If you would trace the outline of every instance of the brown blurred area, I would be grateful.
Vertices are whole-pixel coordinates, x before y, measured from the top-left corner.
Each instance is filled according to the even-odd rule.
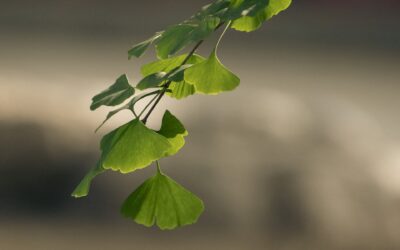
[[[99,155],[98,144],[103,134],[132,118],[128,112],[119,114],[96,135],[94,130],[107,113],[108,109],[92,112],[88,108],[92,96],[109,85],[122,73],[127,73],[132,83],[140,80],[139,69],[141,64],[154,60],[154,52],[147,53],[144,58],[127,61],[127,51],[131,45],[148,37],[154,32],[185,19],[209,1],[158,0],[140,1],[78,1],[48,0],[26,1],[0,1],[0,249],[311,249],[400,249],[400,118],[398,114],[400,86],[400,2],[395,0],[294,1],[292,7],[253,33],[228,32],[219,51],[222,62],[241,77],[241,85],[236,91],[215,96],[195,96],[179,101],[166,98],[157,109],[149,124],[156,129],[166,107],[183,122],[190,133],[186,145],[178,155],[161,161],[165,172],[205,200],[206,210],[197,224],[169,232],[145,228],[119,216],[119,205],[142,181],[154,173],[153,167],[124,176],[108,172],[95,180],[90,195],[86,198],[77,200],[70,197],[70,193]],[[199,52],[207,56],[216,39],[214,35]]]

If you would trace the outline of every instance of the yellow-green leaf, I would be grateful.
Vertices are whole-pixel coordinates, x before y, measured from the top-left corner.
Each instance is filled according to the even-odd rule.
[[[121,172],[122,173],[126,173],[141,169],[147,166],[154,161],[164,157],[167,151],[171,149],[172,146],[170,142],[163,136],[146,127],[142,122],[136,119],[111,132],[115,134],[110,138],[110,142],[105,151],[107,152],[103,158],[103,168]]]
[[[208,59],[189,68],[185,72],[184,76],[184,80],[188,83],[194,85],[196,92],[207,94],[217,94],[224,91],[229,91],[234,89],[240,84],[240,79],[230,71],[224,66],[222,64],[217,57],[215,49]]]
[[[164,114],[162,121],[162,124],[160,130],[156,133],[158,133],[168,139],[168,140],[172,146],[165,154],[165,156],[170,156],[175,154],[184,146],[185,142],[185,141],[184,137],[188,135],[188,133],[181,122],[173,115],[167,110]]]
[[[142,75],[145,77],[155,73],[162,72],[169,72],[180,66],[184,61],[187,56],[187,54],[183,54],[183,55],[172,57],[167,59],[163,59],[152,62],[142,66],[141,71]],[[204,57],[200,56],[201,55],[193,54],[186,63],[189,64],[196,64],[205,60]]]
[[[195,94],[195,89],[193,85],[188,83],[184,81],[180,81],[182,82],[171,82],[171,84],[169,86],[169,90],[171,90],[171,92],[168,92],[167,95],[173,98],[179,99],[178,100],[189,96]]]
[[[292,0],[269,0],[268,5],[263,9],[259,11],[256,15],[252,16],[244,16],[234,20],[231,26],[234,30],[249,32],[253,31],[261,27],[262,23],[270,19],[274,16],[287,9],[291,4]]]

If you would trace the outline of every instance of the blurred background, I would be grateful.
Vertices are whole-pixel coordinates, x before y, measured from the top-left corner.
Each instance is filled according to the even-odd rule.
[[[148,124],[157,129],[166,107],[183,122],[190,133],[185,147],[174,157],[161,161],[164,171],[204,200],[207,208],[197,224],[172,231],[145,228],[121,217],[119,211],[120,204],[132,191],[155,171],[154,166],[125,176],[109,172],[95,179],[89,197],[77,200],[70,197],[70,193],[99,156],[98,144],[103,134],[132,118],[129,112],[122,112],[96,134],[94,130],[107,114],[107,108],[91,113],[89,107],[91,97],[107,87],[122,73],[127,73],[133,85],[140,79],[139,70],[141,64],[154,60],[153,51],[141,59],[127,60],[127,51],[132,45],[173,24],[185,19],[210,1],[206,0],[155,0],[143,1],[67,0],[0,1],[0,249],[308,249],[400,249],[400,117],[397,110],[400,105],[400,2],[395,0],[343,0],[337,1],[319,0],[295,1],[290,9],[273,19],[256,32],[247,34],[231,30],[226,35],[219,51],[221,61],[241,78],[241,85],[236,91],[214,96],[193,96],[178,102],[165,97]],[[217,39],[214,35],[199,52],[206,56]]]

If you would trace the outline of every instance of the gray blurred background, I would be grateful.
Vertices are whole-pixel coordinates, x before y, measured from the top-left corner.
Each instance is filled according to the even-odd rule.
[[[197,224],[172,231],[145,228],[121,217],[118,208],[127,195],[155,171],[153,167],[124,176],[112,172],[97,177],[89,197],[77,200],[70,197],[70,193],[99,155],[98,144],[103,134],[132,118],[129,112],[118,114],[96,135],[94,130],[108,112],[107,108],[91,113],[89,107],[91,97],[112,83],[121,73],[127,73],[132,83],[140,80],[139,69],[141,64],[154,60],[154,52],[147,53],[144,58],[127,61],[127,51],[131,45],[151,36],[154,32],[185,19],[209,1],[205,0],[91,1],[65,0],[7,1],[1,0],[0,9],[0,249],[317,249],[400,249],[400,118],[398,114],[400,86],[400,1],[344,0],[337,1],[319,0],[295,1],[290,9],[264,25],[262,29],[250,34],[228,31],[219,50],[221,61],[239,76],[243,82],[236,91],[216,96],[192,96],[180,102],[165,98],[150,120],[150,126],[157,128],[165,108],[170,109],[184,123],[190,134],[182,151],[174,157],[161,162],[165,172],[205,200],[206,210]],[[206,56],[216,40],[214,35],[199,51]]]

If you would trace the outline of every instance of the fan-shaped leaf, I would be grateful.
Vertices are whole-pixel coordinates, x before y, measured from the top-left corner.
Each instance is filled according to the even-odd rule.
[[[145,65],[141,68],[141,72],[143,76],[147,76],[159,72],[169,72],[175,69],[181,65],[184,61],[188,54],[184,54],[179,56],[173,57],[166,59],[162,59]],[[195,89],[193,85],[189,84],[184,81],[175,82],[176,79],[171,79],[172,81],[169,87],[170,93],[166,94],[177,99],[181,99],[195,93]],[[206,59],[199,55],[195,54],[189,58],[186,63],[194,65],[204,61]]]
[[[180,66],[184,61],[188,54],[184,54],[182,55],[165,59],[158,60],[142,66],[141,71],[142,75],[145,76],[159,72],[169,72]],[[205,58],[199,55],[195,54],[190,57],[186,63],[189,64],[196,64],[201,62],[205,60]]]
[[[253,17],[248,16],[244,16],[235,20],[232,24],[231,27],[232,28],[239,31],[250,32],[255,30],[261,27],[262,23],[265,21],[263,12],[259,15],[257,15]]]
[[[122,173],[126,173],[141,169],[147,166],[152,162],[161,158],[170,150],[172,146],[170,142],[164,137],[150,129],[147,128],[142,122],[136,119],[109,133],[111,134],[105,149],[105,154],[103,158],[103,168],[121,172]]]
[[[159,39],[156,44],[156,49],[158,57],[162,59],[165,59],[175,54],[190,44],[201,40],[208,36],[217,27],[220,22],[219,18],[209,16],[203,19],[197,20],[194,19],[171,27],[164,31]]]
[[[138,44],[133,46],[133,48],[128,51],[128,59],[130,59],[134,56],[138,58],[142,56],[151,44],[159,39],[161,35],[161,33],[156,33],[156,35],[155,35],[149,39]]]
[[[125,125],[111,132],[103,137],[100,143],[100,148],[102,152],[101,157],[96,166],[87,173],[79,184],[75,189],[72,194],[73,197],[78,198],[83,197],[88,195],[90,188],[91,183],[96,176],[104,172],[106,170],[102,167],[103,163],[102,161],[110,150],[119,137],[122,136],[127,127],[127,123]]]
[[[145,77],[137,84],[136,88],[140,90],[144,90],[144,89],[156,87],[160,85],[163,81],[167,80],[167,73],[165,72],[156,72],[158,73],[154,73]]]
[[[150,227],[156,224],[161,229],[171,229],[195,223],[203,211],[204,207],[203,203],[199,198],[167,176],[159,172],[157,174],[146,181],[131,194],[122,205],[121,212],[124,216],[132,219],[138,223]]]
[[[169,87],[170,93],[167,93],[168,96],[178,99],[178,100],[189,96],[195,94],[195,89],[193,85],[188,83],[184,81],[180,81],[182,82],[171,82],[170,86]]]
[[[98,164],[87,173],[76,188],[75,189],[71,195],[76,198],[87,196],[89,192],[91,183],[94,178],[105,171],[105,169],[103,169],[101,165],[101,161],[99,161]]]
[[[264,9],[265,15],[265,20],[268,20],[274,16],[285,10],[291,5],[292,1],[293,0],[269,0],[269,3],[265,10]]]
[[[91,110],[94,110],[103,105],[108,106],[115,106],[120,104],[126,100],[128,98],[134,94],[134,89],[129,83],[127,78],[125,74],[121,76],[120,76],[113,85],[99,94],[92,98],[92,103],[90,107]]]
[[[231,0],[217,0],[217,1],[202,7],[202,8],[199,12],[195,14],[193,18],[196,19],[202,19],[207,16],[211,16],[220,17],[227,11],[228,11],[228,8],[230,5]]]
[[[178,82],[183,81],[184,75],[184,71],[189,68],[193,66],[192,64],[185,64],[175,69],[168,74],[168,80],[171,81]]]
[[[268,4],[269,0],[231,0],[231,3],[229,9],[224,15],[224,20],[233,20],[239,18],[243,16],[252,16],[256,15],[259,11],[264,9]]]
[[[240,84],[240,79],[235,75],[223,66],[217,57],[215,49],[208,59],[191,67],[185,71],[185,75],[184,78],[187,83],[194,85],[196,92],[207,94],[217,94],[224,91],[229,91],[234,89]]]
[[[291,3],[291,0],[270,0],[268,4],[265,8],[261,10],[254,16],[244,16],[235,20],[232,24],[231,27],[239,31],[243,31],[248,32],[253,31],[261,27],[262,23],[283,11],[289,7]]]
[[[160,130],[156,133],[158,133],[168,139],[172,146],[165,154],[165,156],[170,156],[175,154],[184,146],[185,142],[185,141],[184,137],[188,135],[188,133],[181,122],[173,115],[167,110],[164,114],[162,121],[162,124]]]

